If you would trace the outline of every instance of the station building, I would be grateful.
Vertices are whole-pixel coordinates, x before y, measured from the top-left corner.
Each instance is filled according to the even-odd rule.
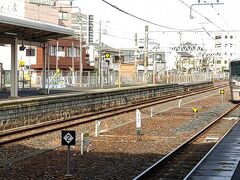
[[[62,73],[67,72],[71,74],[72,71],[80,71],[80,60],[82,61],[82,71],[93,71],[95,68],[85,61],[88,61],[85,48],[82,48],[82,59],[80,59],[80,42],[81,42],[83,47],[86,44],[88,27],[81,22],[82,21],[88,22],[88,15],[85,15],[80,12],[80,8],[72,7],[68,0],[65,4],[64,1],[44,0],[11,0],[9,1],[0,1],[0,14],[6,16],[32,20],[38,22],[43,22],[50,25],[55,25],[70,28],[74,28],[74,35],[69,37],[60,38],[48,41],[46,50],[47,58],[47,69],[54,74],[58,68]],[[34,46],[34,43],[31,44],[31,40],[27,45],[22,40],[22,44],[18,44],[17,53],[17,58],[19,67],[18,70],[31,71],[30,76],[41,76],[43,60],[43,55],[42,48]],[[11,48],[9,44],[0,43],[0,50],[1,55],[0,62],[0,73],[4,72],[4,81],[1,81],[1,87],[5,81],[10,81],[10,73],[11,65],[10,60]]]

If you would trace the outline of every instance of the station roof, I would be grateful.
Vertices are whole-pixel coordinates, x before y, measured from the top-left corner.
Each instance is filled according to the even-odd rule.
[[[36,21],[23,18],[14,17],[10,16],[7,16],[3,14],[0,14],[0,40],[1,40],[7,37],[15,37],[19,39],[19,40],[23,40],[35,42],[45,42],[51,39],[55,39],[64,37],[69,36],[73,36],[74,34],[74,30],[70,28],[60,26],[44,22]]]

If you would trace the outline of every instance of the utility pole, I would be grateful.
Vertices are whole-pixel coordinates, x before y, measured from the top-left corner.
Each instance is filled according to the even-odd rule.
[[[72,6],[72,1],[74,0],[70,0],[70,6],[65,6],[55,7],[57,8],[61,8],[59,9],[65,8],[69,8],[71,9],[76,8],[78,11],[78,15],[79,21],[77,22],[79,25],[80,30],[79,37],[79,62],[80,60],[79,65],[79,69],[80,73],[79,78],[79,87],[82,87],[82,79],[83,69],[83,65],[82,60],[83,62],[82,55],[82,23],[81,14],[81,10],[80,8],[76,6]],[[57,1],[62,1],[60,0],[55,0],[55,6],[56,4]],[[57,48],[57,53],[58,51],[58,46]],[[57,67],[57,62],[56,64],[56,69]]]
[[[102,62],[102,50],[101,35],[101,19],[99,22],[99,46],[100,44],[99,51],[99,57],[98,68],[99,82],[101,86],[102,89],[103,87],[103,77]]]
[[[148,81],[147,77],[148,73],[148,40],[149,42],[148,35],[149,32],[148,31],[148,26],[146,24],[145,29],[145,38],[144,53],[144,83],[148,84],[147,83]]]
[[[182,34],[183,33],[179,32],[180,43],[180,47],[182,43]]]
[[[74,44],[72,41],[72,50],[71,48],[72,56],[72,84],[75,85],[75,69],[74,56]]]
[[[56,74],[58,70],[59,54],[58,51],[59,47],[59,43],[57,38],[56,54]]]
[[[135,53],[134,57],[135,57],[134,62],[134,66],[135,70],[134,68],[135,72],[135,81],[138,81],[138,76],[137,63],[137,33],[135,33],[135,51],[134,55]]]
[[[83,69],[83,65],[82,60],[83,62],[82,55],[82,24],[81,15],[81,11],[79,7],[79,22],[80,28],[79,43],[79,57],[80,55],[79,60],[80,60],[79,64],[80,74],[79,78],[80,78],[79,82],[79,86],[82,87],[82,79]]]

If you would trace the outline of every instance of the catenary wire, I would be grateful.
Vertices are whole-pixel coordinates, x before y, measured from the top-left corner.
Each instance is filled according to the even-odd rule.
[[[103,2],[116,9],[121,12],[133,17],[140,20],[156,26],[168,29],[177,30],[192,30],[192,31],[201,29],[203,28],[189,29],[182,29],[170,27],[158,24],[142,18],[134,15],[119,8],[117,6],[110,3],[104,0],[102,0]]]
[[[219,29],[223,31],[226,31],[224,30],[219,26],[212,21],[208,18],[197,11],[193,9],[192,10],[202,17],[204,18],[209,22],[215,26]],[[190,8],[192,7],[190,6],[183,1],[184,0],[179,0],[181,3]]]
[[[222,20],[229,28],[231,30],[232,30],[231,26],[229,24],[220,14],[213,5],[211,5],[214,10],[217,14]]]

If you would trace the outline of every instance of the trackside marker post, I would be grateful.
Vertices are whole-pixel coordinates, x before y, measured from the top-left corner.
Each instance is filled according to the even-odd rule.
[[[222,103],[224,100],[224,93],[225,93],[224,89],[220,89],[219,94],[220,92],[222,99]]]
[[[84,146],[88,154],[89,150],[89,149],[91,145],[91,143],[89,139],[89,132],[84,132],[86,133],[81,133],[81,148],[80,146],[81,151],[81,155],[83,155],[84,151]]]
[[[76,135],[75,131],[62,131],[62,145],[66,145],[68,146],[67,157],[67,174],[64,176],[72,176],[72,174],[70,174],[70,147],[71,145],[75,145],[76,141],[75,143],[76,139]]]
[[[195,119],[197,117],[198,109],[193,107],[192,109],[195,114]]]
[[[153,108],[151,108],[151,117],[153,117]]]
[[[98,137],[100,134],[100,128],[101,122],[100,121],[96,121],[95,126],[95,137]]]
[[[178,106],[180,109],[181,105],[182,99],[180,99],[178,103]]]
[[[139,137],[141,134],[141,113],[139,109],[137,109],[136,112],[136,135]]]

